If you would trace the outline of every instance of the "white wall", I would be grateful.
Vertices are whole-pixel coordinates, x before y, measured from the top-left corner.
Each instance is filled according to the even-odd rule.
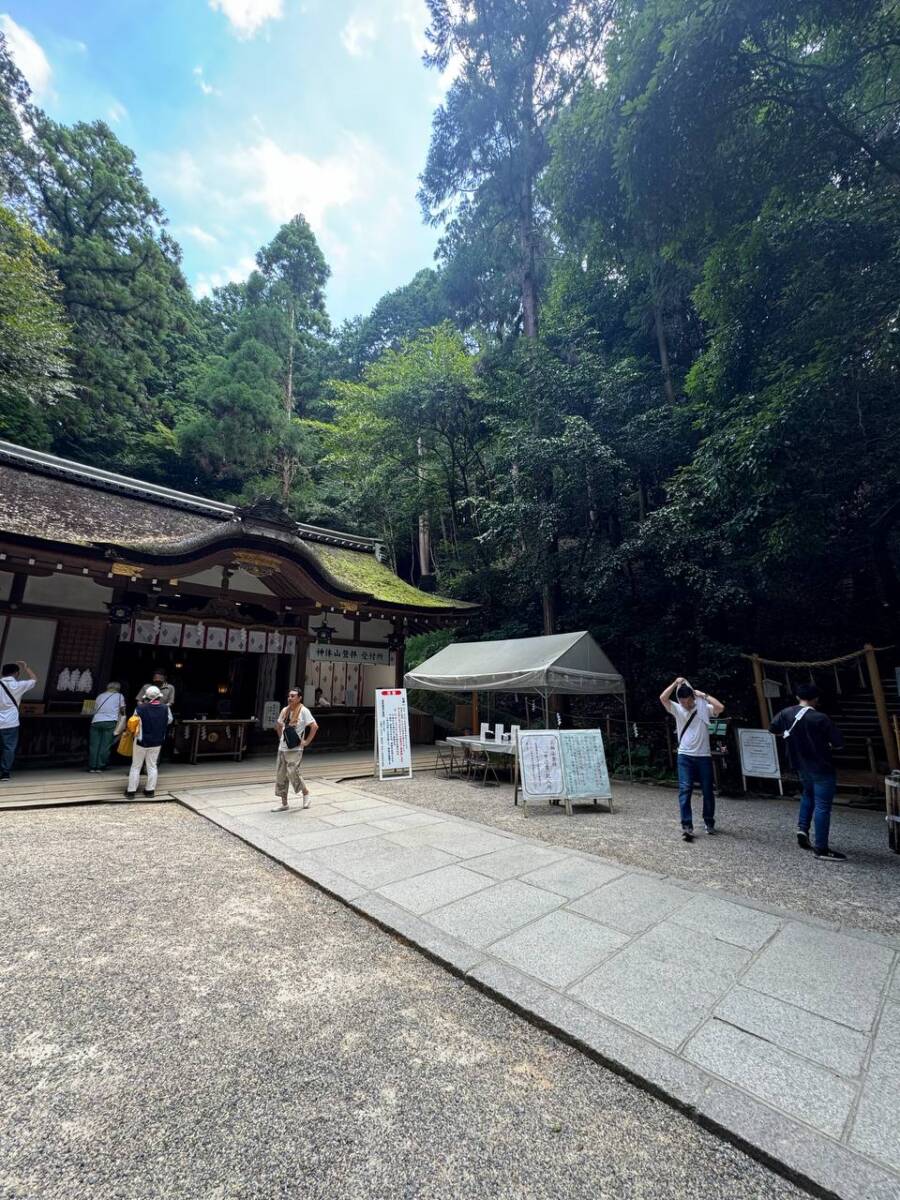
[[[7,635],[2,656],[3,662],[24,660],[36,674],[37,680],[35,687],[29,690],[23,698],[23,702],[39,701],[44,698],[46,684],[55,637],[57,624],[56,620],[14,616],[9,619]]]
[[[112,589],[98,584],[89,577],[57,573],[51,576],[28,576],[23,597],[26,603],[73,610],[106,613],[105,603],[112,599]]]
[[[234,571],[230,579],[230,589],[235,591],[272,596],[272,592],[262,580],[241,568]],[[178,575],[180,582],[190,582],[220,590],[222,583],[222,566],[216,566],[188,575]]]

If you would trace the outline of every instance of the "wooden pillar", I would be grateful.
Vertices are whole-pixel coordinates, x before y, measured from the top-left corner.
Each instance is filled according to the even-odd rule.
[[[405,666],[405,642],[403,625],[402,621],[394,622],[394,633],[398,641],[398,645],[394,652],[395,654],[395,688],[403,688],[404,684]]]
[[[477,691],[472,691],[471,711],[472,733],[475,737],[479,734],[480,730],[479,700]]]
[[[882,737],[884,743],[889,769],[900,769],[896,745],[892,736],[889,716],[875,651],[873,645],[867,643],[864,648],[869,676]]]
[[[97,667],[97,675],[95,679],[98,693],[110,681],[115,651],[121,637],[121,625],[110,622],[106,628],[103,647],[100,661]],[[114,588],[112,594],[112,604],[119,604],[123,602],[127,591],[123,588]]]
[[[751,660],[761,728],[768,729],[770,723],[768,706],[764,688],[762,664],[758,655],[752,655]]]
[[[298,686],[301,690],[301,699],[303,698],[306,680],[307,662],[309,639],[308,635],[309,617],[305,615],[300,620],[298,625],[297,644],[293,666],[293,678],[288,686]]]

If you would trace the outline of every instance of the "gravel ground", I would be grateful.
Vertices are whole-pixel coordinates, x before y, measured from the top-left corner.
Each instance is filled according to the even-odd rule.
[[[860,929],[900,935],[900,857],[888,850],[883,813],[836,806],[832,815],[831,844],[850,856],[845,864],[818,863],[810,852],[799,851],[795,840],[797,800],[717,798],[717,834],[710,839],[704,832],[696,799],[694,810],[696,837],[691,845],[681,842],[676,790],[614,782],[615,814],[595,806],[576,807],[574,818],[567,818],[562,806],[530,807],[528,821],[512,803],[512,788],[507,785],[487,787],[421,772],[410,781],[357,782],[367,791],[480,822],[514,833],[592,853],[620,862]]]
[[[0,819],[0,868],[4,881],[0,959],[4,1016],[0,1065],[0,1197],[35,1200],[315,1198],[456,1200],[460,1197],[661,1200],[800,1200],[805,1194],[647,1095],[521,1020],[237,841],[173,805],[6,813]]]

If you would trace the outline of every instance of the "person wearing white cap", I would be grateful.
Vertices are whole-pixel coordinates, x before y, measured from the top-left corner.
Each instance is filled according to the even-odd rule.
[[[154,798],[158,774],[158,760],[172,716],[170,708],[163,702],[162,693],[158,687],[151,685],[144,689],[144,702],[138,705],[133,716],[129,720],[129,727],[134,735],[132,763],[125,795],[127,799],[135,799],[142,769],[146,769],[147,776],[144,797]]]

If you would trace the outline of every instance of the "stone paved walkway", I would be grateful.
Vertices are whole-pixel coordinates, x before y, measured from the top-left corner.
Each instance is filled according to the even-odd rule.
[[[900,1199],[900,941],[872,933],[839,931],[822,922],[528,838],[511,834],[402,803],[389,803],[358,788],[317,781],[315,806],[305,812],[272,813],[269,787],[177,793],[179,800],[454,969],[476,985],[595,1053],[608,1063],[824,1191],[848,1200]]]

